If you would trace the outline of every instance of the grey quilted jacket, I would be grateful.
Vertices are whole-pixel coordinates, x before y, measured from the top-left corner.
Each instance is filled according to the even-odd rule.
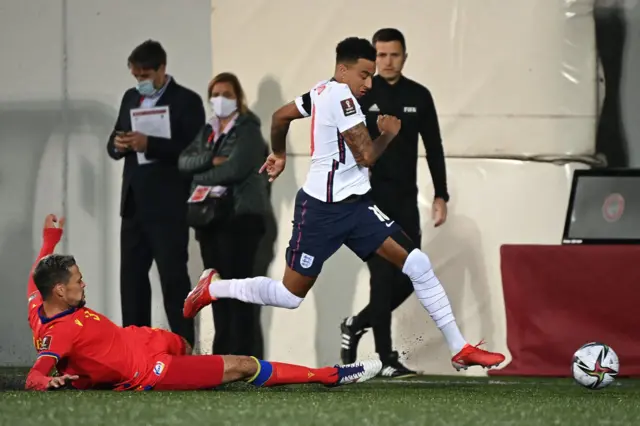
[[[215,155],[228,157],[227,161],[217,166],[213,166],[213,146],[208,142],[213,129],[208,123],[202,128],[192,143],[181,153],[178,163],[179,170],[183,173],[193,176],[191,187],[192,193],[197,185],[231,187],[234,199],[235,214],[266,214],[269,210],[269,203],[267,187],[268,179],[265,174],[257,174],[266,158],[268,148],[260,130],[260,119],[250,111],[239,116],[233,128],[217,142],[221,146]]]

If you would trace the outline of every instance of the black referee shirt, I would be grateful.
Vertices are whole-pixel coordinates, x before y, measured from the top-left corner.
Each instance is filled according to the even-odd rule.
[[[420,84],[402,76],[399,81],[392,85],[378,75],[373,78],[372,89],[358,101],[367,120],[367,127],[373,140],[380,135],[376,122],[379,114],[392,115],[400,119],[402,123],[400,132],[389,145],[371,169],[371,183],[375,198],[394,199],[415,198],[418,192],[417,179],[418,135],[422,137],[427,155],[427,160],[435,190],[435,196],[448,201],[445,160],[437,115],[433,99],[429,90]]]

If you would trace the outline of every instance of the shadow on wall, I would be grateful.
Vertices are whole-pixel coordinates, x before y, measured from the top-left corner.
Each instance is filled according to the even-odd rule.
[[[616,4],[608,1],[596,0],[594,6],[594,18],[596,41],[596,45],[604,76],[604,99],[597,126],[596,145],[596,151],[605,154],[609,167],[628,167],[630,161],[629,152],[634,150],[629,147],[626,135],[621,96],[621,87],[623,76],[623,60],[627,28],[624,7],[620,4]],[[635,116],[635,110],[631,113]]]
[[[26,288],[28,275],[41,241],[40,228],[43,215],[50,211],[61,213],[63,197],[69,204],[69,226],[65,237],[67,250],[75,250],[86,276],[93,280],[106,280],[109,275],[105,269],[109,263],[108,238],[104,224],[107,220],[105,206],[107,192],[111,183],[105,178],[106,162],[104,143],[113,125],[116,113],[112,107],[94,101],[78,101],[69,103],[65,118],[62,102],[21,102],[0,104],[0,280],[3,284],[3,296],[0,301],[0,365],[29,365],[35,359],[30,331],[26,319]],[[108,286],[95,283],[94,290],[88,288],[88,298],[95,300],[106,300]],[[65,171],[68,191],[64,192]],[[65,151],[69,154],[65,164]]]
[[[260,244],[254,272],[256,276],[270,276],[269,269],[273,261],[281,261],[283,256],[275,251],[275,244],[277,240],[279,231],[277,223],[280,216],[283,205],[292,203],[295,189],[291,188],[296,181],[287,179],[279,179],[276,184],[278,188],[278,195],[274,197],[273,185],[267,182],[272,207],[266,219],[266,233]],[[256,101],[250,108],[261,120],[263,137],[270,145],[270,137],[271,117],[274,111],[281,107],[285,102],[279,82],[273,76],[265,76],[260,82]],[[262,336],[267,335],[271,325],[272,307],[264,307],[261,312]],[[262,339],[265,357],[269,357],[269,342]],[[287,164],[286,173],[294,174],[293,161]],[[270,148],[266,147],[266,151],[270,152]]]

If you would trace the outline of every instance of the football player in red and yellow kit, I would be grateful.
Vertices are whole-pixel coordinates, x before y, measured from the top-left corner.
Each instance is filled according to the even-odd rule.
[[[176,334],[165,330],[132,326],[123,328],[115,324],[104,315],[85,307],[85,285],[82,274],[74,258],[69,255],[52,254],[62,235],[64,220],[48,214],[43,231],[43,244],[29,280],[27,297],[29,305],[28,313],[38,357],[27,378],[26,389],[47,390],[68,386],[78,389],[150,390],[187,390],[210,389],[225,383],[244,380],[256,386],[270,386],[303,383],[319,383],[329,386],[334,386],[365,381],[377,375],[381,368],[379,360],[364,361],[342,366],[326,367],[315,369],[289,364],[259,360],[253,357],[221,355],[191,355],[191,349],[185,340]],[[50,376],[54,368],[58,372],[58,376]]]

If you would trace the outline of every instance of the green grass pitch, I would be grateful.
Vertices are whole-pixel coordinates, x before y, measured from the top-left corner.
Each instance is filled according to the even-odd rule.
[[[279,425],[350,425],[456,426],[505,425],[634,425],[640,423],[640,380],[619,380],[605,390],[593,391],[582,388],[569,379],[544,379],[514,378],[504,379],[452,377],[420,377],[402,380],[388,380],[376,379],[366,383],[330,389],[315,385],[294,386],[258,390],[245,384],[233,384],[214,391],[182,392],[135,392],[121,393],[106,391],[62,391],[43,393],[15,390],[21,379],[16,379],[18,374],[0,370],[4,389],[15,388],[0,392],[0,425],[74,426],[124,425]]]

